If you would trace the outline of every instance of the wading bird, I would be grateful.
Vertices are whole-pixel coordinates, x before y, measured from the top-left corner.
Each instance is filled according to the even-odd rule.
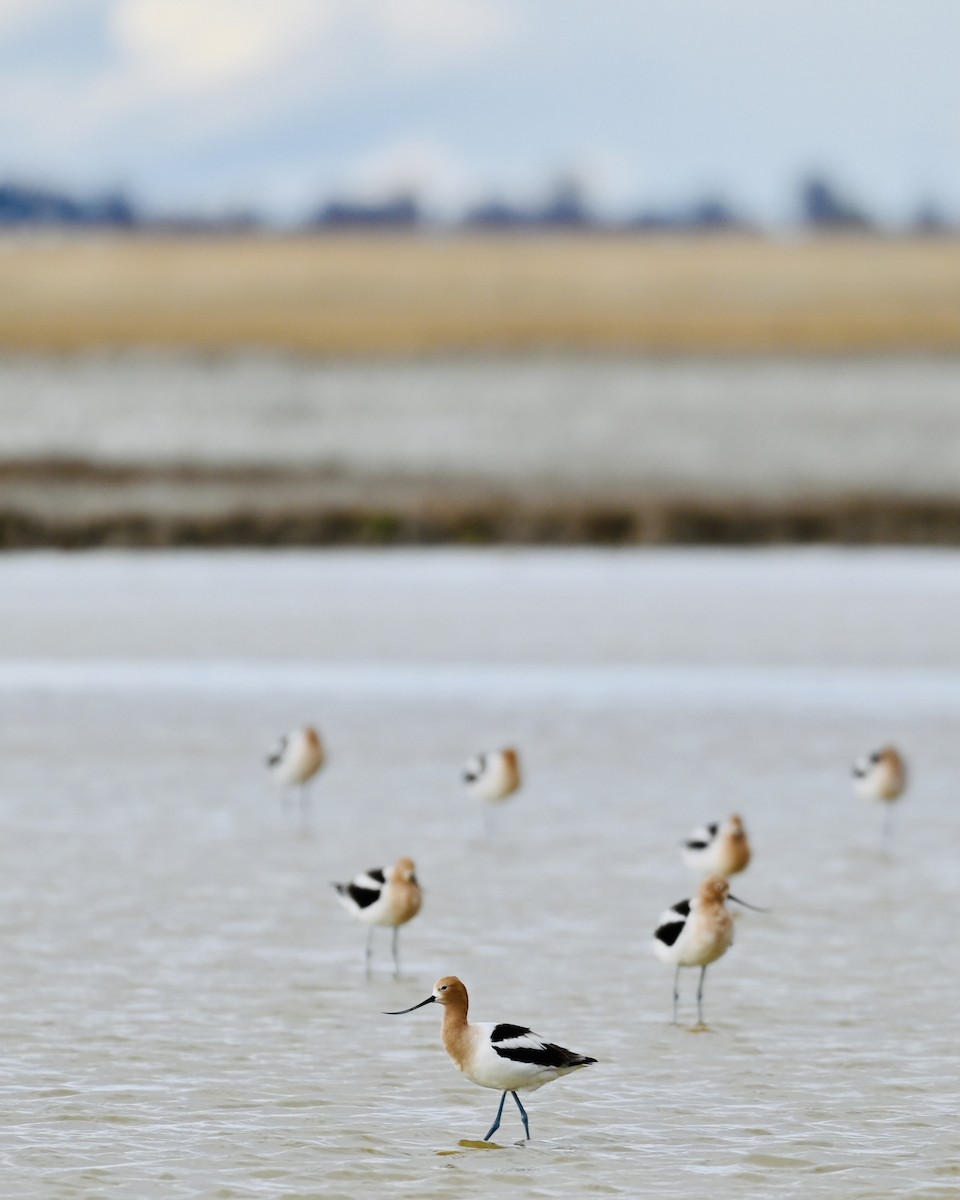
[[[905,761],[899,752],[891,745],[886,746],[856,761],[853,767],[853,786],[858,795],[884,803],[884,838],[889,838],[892,805],[904,792],[907,782],[907,771]]]
[[[500,750],[481,753],[468,760],[463,769],[463,781],[470,795],[484,802],[485,826],[490,833],[489,810],[488,805],[502,801],[518,790],[521,785],[521,772],[518,752],[513,748],[505,748]]]
[[[301,817],[305,819],[308,809],[308,783],[323,766],[325,759],[324,748],[316,729],[311,726],[305,726],[280,737],[267,758],[267,764],[276,782],[283,788],[298,786],[299,790]]]
[[[751,860],[751,848],[741,817],[735,814],[722,824],[712,823],[696,829],[681,846],[682,859],[687,866],[705,875],[719,875],[727,878],[744,870]]]
[[[697,995],[698,1024],[703,1025],[702,1000],[706,967],[724,954],[733,943],[733,920],[725,904],[727,898],[755,911],[763,911],[729,894],[729,881],[725,878],[714,874],[701,883],[696,897],[680,901],[661,915],[654,935],[653,946],[655,954],[662,962],[675,965],[673,997],[673,1023],[676,1024],[679,995],[679,974],[682,967],[701,967]]]
[[[512,1024],[468,1023],[468,993],[463,983],[456,977],[448,976],[437,981],[430,996],[410,1008],[385,1015],[401,1015],[435,1002],[443,1006],[442,1038],[445,1048],[458,1069],[479,1086],[502,1091],[496,1119],[482,1140],[488,1141],[499,1127],[507,1094],[511,1094],[519,1110],[527,1140],[530,1136],[528,1116],[518,1096],[518,1091],[532,1091],[561,1076],[594,1063],[596,1059],[576,1053],[544,1040],[527,1028]]]
[[[369,977],[371,965],[373,932],[376,925],[393,928],[392,947],[395,977],[399,978],[400,970],[398,946],[399,927],[412,919],[421,910],[422,892],[416,877],[414,861],[407,857],[400,857],[392,867],[376,868],[358,875],[348,884],[333,884],[343,906],[358,920],[369,925],[365,954],[366,972]]]

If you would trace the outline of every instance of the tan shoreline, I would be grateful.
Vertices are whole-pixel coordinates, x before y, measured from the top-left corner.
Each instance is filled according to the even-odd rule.
[[[97,347],[174,346],[216,351],[256,345],[315,355],[387,355],[558,347],[587,350],[637,349],[677,353],[952,351],[960,348],[960,238],[823,237],[789,242],[742,236],[662,237],[595,234],[521,236],[327,236],[253,236],[209,238],[133,235],[118,237],[7,237],[0,240],[0,350],[68,353]]]

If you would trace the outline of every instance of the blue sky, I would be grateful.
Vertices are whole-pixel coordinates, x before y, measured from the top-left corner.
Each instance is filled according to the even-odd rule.
[[[811,169],[824,170],[853,198],[891,222],[909,216],[923,198],[934,197],[954,217],[960,214],[960,0],[407,0],[0,0],[0,178],[59,185],[88,193],[119,186],[149,208],[162,210],[253,205],[281,219],[298,217],[332,193],[369,200],[412,187],[441,215],[491,195],[533,202],[561,175],[577,176],[597,208],[616,215],[716,192],[759,219],[774,222],[790,215],[798,179]]]

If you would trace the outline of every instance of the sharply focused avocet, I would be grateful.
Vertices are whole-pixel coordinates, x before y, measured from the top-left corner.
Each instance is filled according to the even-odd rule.
[[[885,803],[884,836],[889,835],[891,806],[905,791],[907,780],[907,771],[905,761],[899,752],[891,745],[887,745],[856,761],[853,767],[853,787],[860,796]]]
[[[463,770],[463,780],[470,795],[485,802],[485,821],[488,810],[486,805],[502,801],[518,790],[521,784],[521,773],[519,755],[515,748],[510,747],[479,754],[469,759]]]
[[[751,860],[751,848],[741,817],[735,814],[724,822],[707,824],[693,831],[682,845],[681,852],[686,865],[704,875],[719,875],[727,878],[744,870]]]
[[[499,1127],[507,1094],[511,1094],[519,1110],[527,1140],[530,1136],[528,1116],[518,1096],[518,1091],[532,1091],[559,1077],[596,1062],[594,1058],[573,1052],[543,1039],[528,1028],[512,1024],[468,1023],[468,993],[463,983],[456,977],[446,976],[437,981],[430,996],[407,1009],[385,1015],[401,1015],[435,1002],[444,1007],[442,1034],[444,1046],[458,1069],[477,1085],[502,1092],[496,1118],[483,1140],[488,1141]]]
[[[402,856],[392,867],[376,868],[358,875],[348,884],[333,884],[343,906],[360,921],[369,925],[365,954],[366,970],[370,972],[374,926],[379,925],[393,928],[392,947],[395,977],[399,977],[400,971],[398,946],[399,928],[418,914],[422,904],[422,893],[416,874],[414,860]]]
[[[267,759],[267,764],[275,780],[283,788],[298,786],[300,790],[301,816],[306,814],[308,799],[307,784],[323,766],[325,759],[324,747],[316,729],[311,726],[305,726],[280,737]]]
[[[654,935],[653,946],[655,954],[662,962],[676,965],[673,994],[673,1023],[677,1024],[677,1012],[679,997],[679,974],[682,967],[701,967],[697,995],[698,1023],[703,1026],[702,1000],[706,967],[721,957],[733,943],[733,921],[725,903],[728,898],[749,908],[755,908],[729,894],[729,881],[720,875],[711,875],[702,882],[696,897],[680,901],[661,915]]]

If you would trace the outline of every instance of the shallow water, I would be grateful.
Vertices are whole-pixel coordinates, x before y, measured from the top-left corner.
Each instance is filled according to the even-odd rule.
[[[527,1196],[955,1196],[960,1186],[955,927],[960,898],[957,723],[960,718],[959,557],[947,554],[407,553],[14,557],[0,560],[2,758],[0,1175],[4,1197],[483,1196],[508,1190]],[[659,911],[690,892],[675,844],[694,824],[737,810],[747,819],[756,859],[734,890],[772,913],[741,915],[734,949],[707,972],[707,1033],[693,1033],[695,972],[684,973],[680,1028],[669,1025],[671,974],[647,948]],[[491,1123],[498,1097],[459,1078],[444,1054],[434,1009],[388,1018],[380,1012],[420,1001],[443,972],[465,978],[477,1019],[516,1020],[601,1061],[530,1096],[531,1144],[520,1146],[517,1113],[506,1111],[497,1152],[471,1147]],[[401,933],[404,979],[392,980],[384,932],[370,982],[362,974],[363,931],[337,905],[328,882],[407,852],[427,891],[423,914]],[[262,754],[277,732],[309,716],[322,726],[331,750],[306,832],[263,778]],[[523,748],[528,783],[484,839],[480,814],[459,794],[458,769],[469,752],[511,739]],[[849,791],[849,761],[887,736],[905,748],[915,775],[886,853],[877,811]]]
[[[515,357],[474,356],[377,362],[313,360],[255,352],[220,356],[132,352],[61,357],[0,356],[0,394],[3,404],[2,454],[9,458],[79,458],[101,463],[185,463],[307,465],[377,479],[389,474],[478,478],[517,487],[553,487],[604,492],[772,498],[861,494],[953,495],[956,485],[960,356],[659,358],[547,354]]]

